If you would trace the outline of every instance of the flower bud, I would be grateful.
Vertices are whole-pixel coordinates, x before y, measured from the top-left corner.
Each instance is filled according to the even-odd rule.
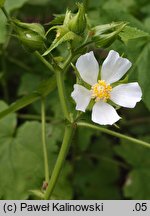
[[[26,31],[21,31],[17,36],[20,41],[21,41],[23,45],[27,47],[30,51],[34,51],[39,50],[43,48],[44,48],[44,42],[42,37],[41,39],[41,36],[31,31],[25,30]]]
[[[90,36],[92,41],[95,42],[96,46],[99,47],[107,47],[111,45],[118,35],[127,24],[128,23],[121,22],[119,22],[114,23],[102,25],[97,26],[91,29],[90,33],[89,37]]]
[[[86,28],[86,24],[87,24],[86,20],[85,11],[83,4],[79,4],[78,2],[78,11],[76,15],[74,15],[68,24],[68,28],[73,32],[80,35],[84,33],[84,31]]]
[[[72,14],[70,10],[67,10],[65,16],[63,23],[64,27],[66,25],[67,26],[70,21],[72,17]]]
[[[42,25],[41,25],[37,23],[32,23],[30,24],[21,22],[17,20],[13,20],[14,28],[16,32],[16,37],[20,40],[23,45],[27,47],[30,51],[34,51],[39,50],[44,48],[45,42],[45,31]]]

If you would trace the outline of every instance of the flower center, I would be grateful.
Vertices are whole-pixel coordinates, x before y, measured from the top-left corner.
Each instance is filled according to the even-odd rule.
[[[100,100],[102,100],[106,102],[110,97],[110,93],[112,90],[112,88],[110,84],[105,84],[107,83],[103,80],[98,80],[98,83],[94,84],[91,88],[92,94],[92,98],[94,98],[96,102]]]

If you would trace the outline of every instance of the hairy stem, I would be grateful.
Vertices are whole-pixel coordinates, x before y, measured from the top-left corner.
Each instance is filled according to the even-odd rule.
[[[49,178],[49,172],[48,157],[47,149],[46,140],[46,128],[45,121],[46,123],[45,114],[45,98],[42,98],[41,103],[41,113],[42,129],[42,142],[43,146],[44,162],[45,176],[45,180],[48,184]]]
[[[63,163],[66,157],[69,147],[73,134],[74,129],[72,125],[66,125],[65,130],[64,136],[61,148],[56,162],[49,182],[48,185],[45,195],[45,199],[47,200],[50,199],[51,195],[53,191],[59,176],[61,170],[63,165]]]
[[[37,58],[51,71],[55,72],[54,68],[53,67],[38,51],[35,51],[34,53]]]
[[[64,116],[70,123],[71,121],[71,120],[68,108],[66,97],[64,87],[64,80],[62,71],[58,70],[56,72],[56,76],[58,91],[60,101],[62,110],[63,110]]]

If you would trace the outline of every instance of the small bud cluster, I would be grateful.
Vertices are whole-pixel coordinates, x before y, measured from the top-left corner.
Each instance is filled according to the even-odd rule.
[[[84,32],[86,28],[87,22],[86,23],[85,10],[83,4],[78,4],[78,12],[69,20],[68,24],[68,28],[75,33],[80,35],[81,33],[81,36]]]
[[[76,14],[73,13],[69,10],[67,10],[65,15],[61,21],[61,23],[55,24],[49,28],[46,34],[43,26],[37,23],[24,23],[17,20],[13,20],[14,28],[16,33],[16,37],[20,40],[23,45],[27,47],[31,51],[40,50],[44,50],[43,56],[48,54],[54,49],[58,46],[65,42],[69,42],[72,50],[76,49],[78,47],[82,44],[89,44],[94,43],[98,47],[106,47],[112,44],[114,40],[118,37],[118,35],[123,29],[127,23],[121,22],[115,22],[110,24],[100,25],[91,28],[87,21],[87,16],[85,12],[84,4],[78,2],[77,6],[78,10]],[[56,35],[49,48],[45,52],[45,43],[48,44],[48,35],[52,30],[56,31]],[[57,18],[59,19],[59,15]]]

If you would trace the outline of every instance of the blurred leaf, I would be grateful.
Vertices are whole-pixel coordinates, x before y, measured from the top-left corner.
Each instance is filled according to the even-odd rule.
[[[25,96],[22,98],[13,103],[6,109],[1,112],[0,113],[0,119],[11,113],[15,112],[32,103],[41,98],[42,97],[38,95],[40,94],[34,93],[31,94],[27,96]]]
[[[122,41],[125,43],[126,43],[130,40],[139,38],[143,37],[150,36],[149,34],[143,31],[136,28],[130,27],[131,26],[127,26],[122,30],[123,31],[119,33],[119,37],[120,36]]]
[[[91,141],[91,138],[93,134],[93,130],[89,129],[86,129],[86,134],[85,132],[85,128],[80,128],[78,131],[78,136],[77,134],[78,138],[78,147],[81,151],[85,151],[89,146]]]
[[[65,18],[65,14],[61,14],[59,15],[55,15],[54,19],[48,24],[55,25],[62,25]]]
[[[0,135],[2,140],[3,137],[5,141],[5,136],[9,136],[8,135],[12,136],[14,132],[14,130],[16,126],[17,122],[16,121],[16,115],[14,114],[12,114],[8,116],[3,119],[1,119],[0,124],[0,132],[1,130]],[[2,101],[0,101],[0,111],[5,110],[8,106]]]
[[[18,100],[10,105],[9,108],[5,109],[4,111],[0,112],[0,118],[2,118],[9,114],[9,113],[16,112],[16,111],[21,109],[34,102],[37,100],[41,99],[41,96],[46,96],[55,89],[56,85],[56,83],[55,76],[50,77],[52,78],[47,79],[47,80],[42,82],[36,90],[32,93]]]
[[[150,34],[150,16],[148,17],[144,20],[144,24]]]
[[[0,0],[0,7],[2,7],[4,5],[5,1],[6,0]]]
[[[9,12],[15,9],[21,8],[24,4],[28,2],[28,0],[20,0],[14,1],[10,0],[6,0],[5,6],[6,8]]]
[[[49,1],[49,5],[50,3],[51,7],[55,8],[55,10],[61,12],[65,12],[63,11],[67,9],[65,8],[74,8],[75,10],[76,6],[75,4],[76,2],[75,0],[61,0],[61,3],[60,0],[54,0],[56,1],[50,0]],[[83,2],[82,1],[82,0],[78,0],[77,2]],[[40,1],[38,0],[33,0],[36,1]],[[45,1],[47,0],[43,0]]]
[[[141,169],[131,171],[128,176],[124,187],[124,193],[125,197],[139,200],[149,200],[150,198],[150,186],[149,181],[150,183],[150,176],[149,169],[150,168],[146,169],[142,168],[144,169],[139,170]]]
[[[81,157],[77,156],[79,158],[77,162],[76,160],[76,166],[75,168],[76,172],[74,177],[75,181],[74,183],[77,195],[78,196],[82,199],[119,199],[120,195],[119,194],[119,190],[116,185],[115,183],[117,180],[119,175],[119,171],[117,163],[113,163],[113,154],[112,147],[109,143],[109,141],[105,136],[101,136],[94,140],[92,140],[91,145],[85,152]],[[78,141],[78,145],[80,145],[80,142]]]
[[[115,0],[113,0],[113,2],[110,0],[106,1],[103,2],[105,3],[101,6],[100,11],[100,18],[101,22],[107,22],[118,21],[124,21],[129,22],[131,26],[136,27],[140,29],[145,30],[143,23],[142,24],[141,20],[137,20],[139,19],[131,13],[130,8],[132,6],[133,2],[133,0],[128,1],[129,2],[131,3],[127,4],[127,1],[126,1],[122,0],[121,1]]]
[[[150,167],[150,151],[145,148],[141,146],[137,145],[134,146],[134,149],[129,141],[122,140],[121,145],[116,147],[116,151],[118,155],[122,157],[127,163],[131,165],[131,169],[126,180],[124,187],[124,194],[127,198],[138,199],[150,199],[150,183],[149,185],[150,179],[150,175],[149,171]],[[146,137],[140,137],[140,138],[148,142],[150,141],[150,136]]]
[[[37,88],[40,83],[41,79],[40,76],[33,74],[24,74],[21,78],[21,82],[19,87],[18,94],[19,96],[24,95],[30,94],[31,93]],[[34,83],[33,81],[34,79]]]
[[[71,182],[70,184],[70,179],[67,177],[70,177],[72,174],[72,167],[70,163],[71,162],[65,162],[64,166],[61,172],[60,177],[55,188],[53,193],[51,199],[58,200],[64,200],[68,199],[68,200],[72,199],[73,195],[73,188]]]
[[[147,44],[143,49],[143,51],[141,51],[140,58],[138,65],[138,79],[139,83],[142,88],[143,96],[143,100],[145,103],[148,109],[150,110],[150,84],[149,73],[150,63],[149,59],[150,55],[150,44]]]
[[[28,0],[29,5],[30,4],[37,5],[42,5],[46,4],[50,2],[50,0],[41,0],[43,1],[39,0]]]
[[[6,28],[6,19],[3,13],[0,11],[0,44],[5,42],[6,38],[7,31]]]
[[[104,2],[104,6],[102,7],[109,9],[109,10],[113,9],[117,9],[116,8],[120,10],[121,11],[127,11],[128,8],[134,5],[134,0],[127,0],[129,1],[123,0],[108,0]]]

